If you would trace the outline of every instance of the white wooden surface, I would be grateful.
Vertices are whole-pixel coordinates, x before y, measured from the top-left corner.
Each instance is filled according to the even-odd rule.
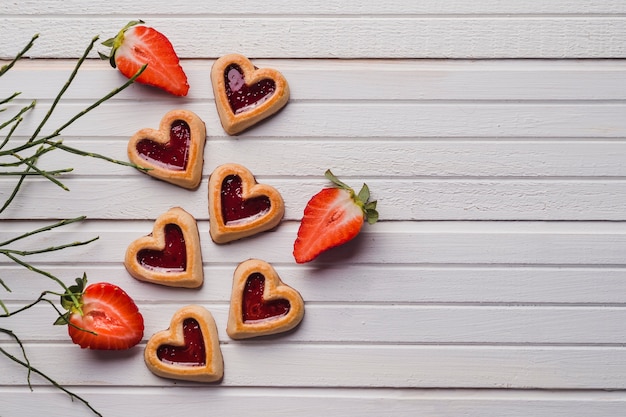
[[[349,1],[337,3],[280,1],[224,3],[184,0],[172,7],[169,1],[101,2],[37,0],[0,3],[0,58],[9,58],[35,33],[42,34],[29,56],[0,80],[0,98],[22,90],[18,104],[39,101],[18,132],[24,136],[32,132],[92,36],[110,37],[129,20],[140,17],[169,36],[182,57],[192,87],[187,98],[176,98],[136,85],[66,130],[65,143],[124,160],[127,140],[139,128],[156,127],[163,113],[175,108],[193,109],[204,119],[208,131],[203,182],[197,191],[183,190],[124,167],[56,152],[41,162],[44,167],[75,167],[64,179],[69,193],[38,179],[29,180],[12,207],[0,216],[0,241],[57,219],[87,214],[88,220],[30,240],[30,248],[100,237],[93,244],[35,258],[38,265],[70,282],[85,271],[91,280],[120,284],[136,299],[146,319],[146,338],[167,326],[174,310],[189,303],[203,303],[216,316],[225,362],[225,379],[219,384],[193,384],[154,377],[143,364],[142,344],[126,353],[85,352],[70,343],[63,328],[51,326],[53,312],[44,305],[0,322],[21,336],[33,365],[83,396],[104,415],[269,416],[366,415],[620,417],[626,413],[626,141],[626,4],[622,1]],[[366,228],[358,239],[306,265],[295,265],[290,251],[307,198],[323,186],[326,167],[355,187],[366,181],[379,202],[382,222]],[[153,219],[173,205],[180,205],[199,219],[206,281],[200,290],[178,290],[134,281],[121,264],[129,242],[151,231]],[[306,317],[296,332],[257,340],[233,341],[225,333],[232,274],[237,264],[252,256],[273,263],[283,280],[299,290],[306,302]],[[240,162],[281,192],[286,203],[285,221],[273,232],[224,246],[213,245],[208,234],[207,181],[212,169],[225,162]],[[218,121],[208,74],[215,58],[230,51],[246,54],[259,66],[277,67],[289,81],[293,97],[281,114],[237,137],[226,136]],[[33,375],[34,391],[28,390],[24,369],[3,359],[0,366],[0,416],[88,415],[86,408]],[[124,80],[105,61],[88,60],[48,125],[53,128]],[[18,307],[55,285],[1,259],[0,275],[13,290],[0,296],[11,307]],[[0,196],[5,198],[13,183],[0,177]],[[0,346],[15,352],[15,346],[2,336]]]

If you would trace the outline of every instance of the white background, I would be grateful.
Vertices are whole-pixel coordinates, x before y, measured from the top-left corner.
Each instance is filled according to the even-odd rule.
[[[96,34],[108,39],[130,20],[141,18],[171,38],[192,86],[188,98],[177,98],[137,84],[66,129],[62,137],[66,144],[126,160],[126,142],[138,129],[157,126],[164,113],[180,107],[196,111],[208,126],[203,182],[197,191],[184,190],[128,168],[55,151],[41,163],[45,168],[75,168],[62,178],[69,193],[41,179],[29,179],[11,208],[0,216],[0,241],[59,219],[85,215],[89,220],[34,238],[21,247],[37,248],[100,237],[89,245],[27,259],[70,283],[85,271],[91,282],[108,281],[120,285],[136,300],[147,322],[143,343],[127,352],[85,352],[70,342],[64,328],[51,326],[55,312],[46,304],[0,322],[20,335],[32,364],[83,397],[106,416],[139,415],[233,416],[410,415],[477,417],[622,417],[626,411],[626,157],[626,3],[620,0],[490,1],[293,1],[238,2],[145,0],[100,2],[39,0],[0,3],[0,58],[10,59],[37,32],[40,36],[28,57],[0,79],[0,98],[21,90],[17,105],[38,101],[16,134],[16,140],[31,135],[86,46]],[[283,280],[301,292],[307,306],[302,325],[288,334],[244,341],[230,340],[225,332],[232,274],[238,263],[253,256],[271,262]],[[225,379],[219,384],[195,384],[155,377],[145,366],[141,355],[148,336],[167,327],[174,310],[191,303],[204,304],[216,317],[225,364]],[[181,206],[196,217],[201,233],[205,283],[199,290],[171,289],[133,280],[121,264],[128,243],[150,232],[155,218],[172,206]],[[296,265],[290,253],[302,211],[309,197],[329,183],[322,176],[327,168],[356,188],[366,181],[379,203],[381,222],[365,227],[358,239],[306,265]],[[275,231],[220,247],[208,235],[207,182],[214,167],[229,162],[244,164],[260,181],[278,188],[286,203],[285,219]],[[258,67],[274,67],[286,76],[292,91],[290,103],[275,117],[234,138],[225,134],[218,120],[208,73],[216,57],[233,52],[249,56]],[[26,370],[3,358],[0,367],[0,416],[34,415],[85,416],[90,411],[33,374],[33,391],[28,390]],[[47,133],[125,80],[93,51],[48,124]],[[0,258],[0,276],[11,289],[0,296],[11,309],[19,307],[57,285]],[[2,202],[13,187],[14,178],[0,178]],[[17,354],[16,346],[2,335],[0,346]]]

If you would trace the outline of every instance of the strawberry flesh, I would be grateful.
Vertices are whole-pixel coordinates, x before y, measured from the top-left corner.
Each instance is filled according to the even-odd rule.
[[[102,59],[109,59],[113,67],[117,67],[124,76],[131,79],[143,66],[147,64],[146,68],[136,80],[136,82],[160,88],[176,96],[186,96],[189,89],[187,77],[182,68],[178,57],[169,39],[163,34],[148,26],[140,25],[142,21],[131,22],[114,37],[102,43],[106,46],[111,46],[111,56],[101,55]]]
[[[368,186],[364,183],[358,194],[346,184],[339,180],[331,171],[327,170],[324,176],[334,184],[336,188],[325,188],[312,197],[305,208],[294,246],[293,254],[297,263],[303,263],[311,261],[327,250],[343,244],[356,237],[359,233],[365,220],[369,224],[373,224],[378,221],[379,215],[376,209],[377,201],[370,201],[370,194]]]
[[[364,215],[362,210],[354,201],[350,192],[344,189],[336,188],[325,188],[313,197],[307,204],[294,246],[294,256],[297,263],[303,263],[311,261],[323,252],[327,250],[345,243],[358,235],[364,222]]]
[[[106,283],[97,283],[87,286],[80,298],[81,304],[80,309],[74,308],[70,311],[68,332],[73,342],[84,348],[99,350],[117,350],[128,349],[139,343],[143,337],[144,327],[144,320],[136,305],[129,295],[120,288],[112,284]]]

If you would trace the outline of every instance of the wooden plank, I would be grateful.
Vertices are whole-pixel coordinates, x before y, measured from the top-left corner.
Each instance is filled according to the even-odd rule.
[[[226,368],[224,379],[220,385],[226,387],[348,387],[367,388],[382,387],[405,388],[474,388],[603,389],[626,389],[626,349],[616,347],[531,347],[378,345],[284,344],[277,350],[275,344],[261,341],[248,341],[221,345]],[[189,386],[194,384],[160,378],[150,373],[143,362],[141,345],[127,352],[93,352],[82,350],[70,344],[27,344],[25,348],[33,365],[45,368],[47,364],[54,364],[54,377],[68,386],[116,386],[123,380],[126,386]],[[18,372],[17,365],[12,364],[6,367],[13,371],[0,373],[0,385],[24,386],[26,381],[24,372]],[[42,381],[34,374],[31,379],[35,386],[41,385]],[[4,348],[14,352],[15,347],[2,344]],[[81,370],[80,374],[75,372],[77,365]]]
[[[289,18],[256,16],[244,19],[239,16],[225,17],[170,16],[150,18],[148,23],[167,35],[181,58],[215,58],[228,53],[237,52],[253,58],[520,58],[621,58],[626,57],[626,45],[611,40],[623,38],[626,33],[623,16],[606,15],[578,17],[548,16],[521,17],[504,15],[494,18],[472,17],[410,17],[401,16],[390,18],[383,16],[312,17],[299,15]],[[0,38],[16,40],[0,49],[0,58],[10,58],[19,50],[15,45],[25,44],[33,34],[40,33],[41,37],[29,55],[40,58],[67,58],[80,56],[92,38],[100,34],[105,39],[114,36],[130,18],[93,17],[89,19],[48,16],[26,16],[11,17],[0,29]],[[259,42],[259,33],[263,33],[263,41]]]
[[[322,278],[320,268],[314,265],[299,265],[282,263],[273,265],[282,278],[296,287],[306,301],[314,303],[408,303],[419,305],[437,304],[490,305],[572,305],[597,306],[602,304],[612,306],[624,304],[626,291],[626,268],[615,266],[572,267],[527,265],[523,266],[480,265],[395,265],[351,264],[348,271],[343,264],[324,265]],[[213,304],[219,302],[229,302],[231,291],[231,279],[238,262],[217,263],[210,260],[204,263],[205,284],[202,290],[176,290],[133,280],[118,260],[113,259],[103,264],[36,264],[69,284],[85,272],[91,282],[106,281],[122,287],[139,303],[157,303],[164,300],[177,303],[188,303],[193,298],[194,302]],[[36,299],[44,288],[52,289],[54,285],[43,278],[14,265],[3,263],[0,267],[0,276],[12,291],[1,293],[0,299],[6,302],[25,302]]]
[[[139,409],[147,415],[156,415],[164,410],[174,410],[182,415],[199,417],[207,407],[216,415],[237,417],[245,414],[260,417],[290,416],[296,409],[300,417],[316,417],[331,410],[338,415],[374,416],[387,414],[402,415],[428,415],[434,417],[498,417],[504,415],[511,417],[526,417],[530,414],[536,417],[586,417],[597,414],[606,417],[622,417],[626,401],[622,392],[590,392],[586,391],[549,393],[539,391],[521,392],[510,390],[467,390],[363,389],[241,388],[209,386],[190,386],[183,389],[136,387],[131,391],[127,390],[114,391],[108,388],[76,387],[72,390],[87,399],[96,409],[115,415],[124,415],[130,409]],[[61,394],[46,387],[38,387],[32,392],[24,393],[25,389],[6,387],[0,394],[0,401],[7,416],[30,415],[45,415],[51,408],[66,417],[83,417],[86,409]],[[18,396],[23,396],[24,401],[15,401]]]
[[[185,14],[210,16],[217,15],[297,15],[301,14],[312,15],[422,15],[472,15],[476,14],[487,15],[510,14],[536,15],[557,14],[573,15],[614,14],[626,13],[626,8],[620,0],[608,0],[600,2],[592,0],[556,0],[545,3],[538,4],[506,0],[487,0],[476,3],[459,0],[429,0],[407,3],[402,0],[388,0],[384,4],[371,0],[362,1],[350,0],[335,4],[319,0],[292,3],[282,0],[266,0],[262,5],[253,2],[247,3],[232,3],[226,8],[216,1],[207,1],[200,3],[193,0],[182,0],[175,5],[178,10],[184,10]],[[61,3],[24,0],[18,4],[4,3],[0,6],[0,13],[11,15],[54,15],[67,16],[80,15],[84,18],[94,14],[108,15],[111,10],[123,10],[126,15],[146,16],[146,7],[140,2],[129,4],[121,0],[110,0],[106,6],[100,3],[77,0],[67,0]],[[171,3],[164,0],[155,0],[150,3],[150,16],[171,14]]]
[[[626,94],[626,63],[622,60],[515,60],[411,60],[407,59],[335,60],[308,59],[304,60],[255,59],[254,64],[260,67],[272,67],[282,72],[290,84],[292,101],[311,100],[377,100],[568,100],[622,100]],[[42,59],[20,62],[3,76],[0,85],[0,96],[6,96],[19,89],[22,101],[53,99],[76,64],[76,60],[59,60]],[[212,100],[214,96],[208,75],[214,59],[182,60],[182,65],[189,79],[190,91],[186,99],[174,98],[149,87],[135,86],[115,98],[124,100],[164,101],[173,105],[187,105],[188,100]],[[82,66],[70,89],[65,94],[64,99],[93,100],[123,83],[126,79],[103,60],[87,60]],[[32,82],[45,77],[46,83]]]
[[[294,138],[339,138],[352,137],[385,139],[390,138],[429,138],[438,137],[461,138],[504,138],[509,137],[538,138],[623,138],[626,134],[626,122],[622,116],[626,110],[624,102],[578,103],[459,102],[411,102],[395,101],[373,102],[307,102],[291,103],[269,120],[240,135],[239,139],[265,137]],[[107,103],[81,118],[63,131],[64,135],[109,138],[113,136],[129,137],[144,127],[157,128],[161,118],[175,107],[167,100],[144,103],[140,106],[126,102]],[[213,104],[194,101],[184,106],[204,120],[209,137],[228,137],[222,128]],[[87,103],[71,102],[55,110],[41,135],[49,134],[87,107]],[[30,112],[16,131],[16,135],[30,136],[48,111],[48,103],[42,103]],[[9,106],[8,113],[15,114],[17,107]],[[107,127],[93,130],[94,124]]]
[[[365,182],[378,202],[382,221],[420,220],[502,220],[586,220],[591,221],[624,220],[624,196],[626,192],[626,181],[619,179],[598,180],[540,179],[394,179],[392,189],[388,179],[341,177],[341,172],[334,172],[357,189]],[[68,218],[86,215],[94,219],[153,219],[174,206],[181,206],[199,220],[208,220],[208,197],[206,176],[197,191],[190,191],[156,180],[138,172],[129,172],[127,179],[103,177],[83,179],[66,178],[63,183],[72,191],[68,192],[44,180],[35,179],[28,182],[4,216],[8,219]],[[308,200],[322,188],[329,185],[318,173],[317,178],[309,180],[257,177],[258,181],[273,186],[285,197],[285,220],[299,221]],[[12,188],[16,181],[5,180],[0,183],[6,191]],[[154,199],[155,192],[163,198]],[[66,205],[57,204],[61,199]],[[45,211],[39,210],[43,204]]]
[[[626,247],[626,222],[382,222],[364,228],[357,238],[320,256],[312,266],[321,270],[328,264],[343,265],[344,269],[357,264],[404,265],[442,264],[461,265],[548,265],[561,266],[588,265],[623,266]],[[17,250],[27,244],[31,248],[41,248],[100,237],[97,241],[85,246],[67,249],[60,258],[58,252],[30,256],[28,261],[46,264],[72,262],[78,265],[90,265],[106,262],[122,262],[128,243],[152,231],[152,221],[132,222],[87,221],[57,229],[52,236],[39,234],[20,244],[11,245]],[[271,263],[284,263],[293,264],[292,247],[297,231],[298,223],[285,221],[277,230],[225,245],[214,244],[208,237],[208,222],[200,222],[201,246],[204,262],[236,264],[251,257],[259,258]],[[0,236],[2,241],[50,222],[19,222],[4,223]]]
[[[308,302],[306,298],[306,316],[296,330],[280,337],[281,343],[363,343],[394,344],[426,344],[568,345],[619,346],[626,343],[626,307],[534,306],[495,306],[431,305],[427,306],[370,304],[332,305]],[[57,317],[48,305],[42,305],[10,318],[11,329],[25,342],[65,341],[65,329],[49,325]],[[144,318],[146,339],[152,334],[167,327],[173,314],[181,307],[181,302],[171,303],[164,298],[157,304],[138,304]],[[233,342],[225,335],[229,303],[202,304],[212,312],[221,335],[220,340],[224,343]],[[187,292],[188,299],[187,303],[200,304],[196,293]],[[292,279],[284,281],[297,289],[299,281]],[[24,305],[11,303],[6,306],[12,311]],[[210,291],[211,285],[207,285],[206,291]]]
[[[626,177],[626,141],[595,138],[574,140],[560,139],[503,139],[497,140],[432,138],[388,139],[381,141],[364,138],[341,138],[330,140],[315,138],[309,140],[284,138],[260,138],[243,142],[229,138],[208,137],[202,174],[207,178],[217,166],[232,160],[249,167],[257,178],[301,178],[303,182],[313,178],[321,178],[325,170],[334,167],[341,160],[341,173],[357,178],[375,177],[402,178],[413,178],[417,181],[431,179],[489,178],[522,179],[584,179],[613,180]],[[115,177],[134,176],[134,172],[127,167],[94,159],[85,159],[69,153],[58,151],[48,157],[42,158],[38,166],[43,169],[74,168],[69,178],[88,177]],[[127,162],[128,137],[108,139],[100,137],[86,138],[64,137],[62,143],[88,152],[92,152]],[[285,164],[277,164],[273,158],[258,158],[258,154],[279,155],[299,168],[296,172]],[[378,161],[374,165],[362,161]]]

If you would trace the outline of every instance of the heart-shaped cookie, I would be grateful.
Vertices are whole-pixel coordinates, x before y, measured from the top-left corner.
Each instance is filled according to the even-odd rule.
[[[193,112],[186,110],[174,110],[167,113],[162,119],[158,130],[147,128],[142,129],[133,135],[129,141],[127,151],[130,161],[137,165],[148,169],[146,173],[151,176],[189,189],[194,189],[199,185],[202,176],[203,154],[206,138],[206,131],[204,122]]]
[[[267,68],[257,68],[244,56],[237,54],[231,54],[220,57],[214,64],[211,71],[211,78],[217,110],[224,130],[231,135],[239,133],[280,110],[288,102],[290,93],[288,83],[282,74],[275,69]]]
[[[227,328],[228,335],[234,339],[242,339],[285,332],[292,329],[300,323],[304,315],[304,302],[300,294],[293,288],[283,283],[274,268],[267,262],[257,259],[250,259],[239,264],[234,273],[230,307]]]
[[[230,163],[217,167],[210,176],[209,183],[209,200],[210,234],[215,243],[224,243],[239,239],[272,229],[280,223],[284,214],[284,202],[280,194],[275,188],[265,184],[258,184],[253,175],[248,169],[241,165]]]
[[[175,287],[195,288],[201,286],[203,282],[203,269],[199,234],[196,222],[192,215],[179,207],[174,207],[157,218],[154,224],[152,233],[133,241],[128,247],[125,255],[124,264],[128,272],[136,279],[163,285]]]
[[[224,366],[216,325],[213,317],[210,312],[200,305],[189,305],[180,309],[173,315],[169,328],[154,334],[148,341],[144,351],[144,359],[147,367],[156,375],[167,378],[205,382],[214,382],[222,379]]]

